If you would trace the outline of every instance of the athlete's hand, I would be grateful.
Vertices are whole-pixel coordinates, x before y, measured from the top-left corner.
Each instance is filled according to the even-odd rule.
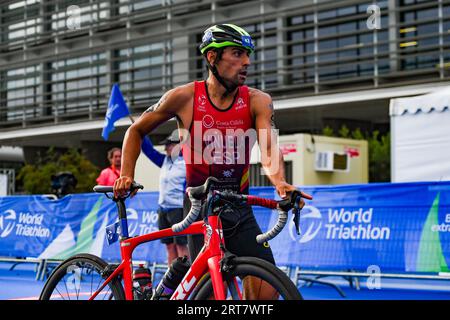
[[[278,183],[275,187],[278,194],[282,199],[285,199],[289,194],[297,189],[296,187],[284,181]],[[312,200],[312,196],[306,193],[302,192],[301,193],[302,198],[300,200],[300,204],[299,202],[300,209],[304,207],[305,203],[303,199],[304,198],[311,200]]]
[[[121,197],[126,196],[129,191],[130,188],[133,181],[134,180],[130,177],[126,176],[122,176],[117,179],[116,180],[113,187],[114,195],[116,198],[120,196]],[[132,198],[137,191],[136,189],[131,196]]]

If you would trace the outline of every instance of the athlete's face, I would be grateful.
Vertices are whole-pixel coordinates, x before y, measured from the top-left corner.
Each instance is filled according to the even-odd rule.
[[[247,77],[247,70],[250,63],[250,59],[248,51],[240,47],[226,47],[223,52],[221,60],[218,62],[217,67],[220,75],[226,80],[234,84],[239,86],[244,84]]]

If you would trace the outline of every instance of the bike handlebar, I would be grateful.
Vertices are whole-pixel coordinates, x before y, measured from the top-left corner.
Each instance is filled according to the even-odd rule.
[[[278,235],[286,225],[288,216],[287,212],[293,208],[297,208],[301,197],[312,199],[311,197],[304,194],[297,190],[293,191],[288,198],[283,199],[279,201],[248,195],[237,194],[227,191],[216,191],[212,194],[222,199],[243,204],[247,204],[251,206],[259,206],[271,209],[277,209],[278,213],[278,219],[276,224],[268,231],[257,236],[256,239],[257,243],[261,244],[272,239]],[[172,226],[172,231],[178,233],[188,228],[192,223],[196,221],[201,211],[202,201],[207,195],[212,187],[221,183],[217,178],[209,177],[202,186],[194,187],[189,187],[186,191],[191,202],[191,208],[187,216],[181,222],[177,223]],[[98,193],[113,193],[113,186],[108,186],[97,185],[92,189]],[[137,189],[143,189],[143,186],[135,182],[130,185],[129,195],[118,199],[125,199]]]
[[[276,224],[268,231],[257,236],[256,237],[256,241],[258,244],[262,244],[274,238],[282,231],[285,226],[287,222],[288,214],[284,211],[280,209],[278,209],[278,219]]]
[[[97,193],[112,193],[113,191],[113,186],[109,186],[98,185],[94,186],[93,191]],[[133,191],[144,188],[141,184],[134,182],[132,182],[132,183],[129,190],[129,194],[125,197],[122,198],[127,198]]]
[[[268,231],[257,236],[256,239],[257,243],[261,244],[274,238],[280,233],[287,223],[288,211],[294,208],[298,208],[300,198],[304,197],[308,199],[313,199],[310,197],[305,195],[296,189],[289,197],[278,201],[271,199],[267,199],[249,195],[242,195],[224,191],[214,191],[213,194],[224,200],[246,204],[253,206],[254,205],[264,207],[270,209],[277,209],[278,213],[278,219],[276,224]],[[186,191],[191,202],[191,209],[183,221],[172,226],[172,230],[175,232],[181,232],[191,225],[195,221],[196,221],[201,210],[201,201],[208,193],[213,185],[221,182],[217,178],[209,177],[202,186],[194,187],[189,187]]]
[[[288,215],[288,211],[292,209],[295,205],[296,201],[299,201],[298,195],[301,194],[300,191],[294,191],[288,198],[277,201],[276,200],[247,195],[241,196],[248,205],[254,205],[264,207],[270,209],[277,209],[278,213],[278,218],[276,223],[271,229],[266,232],[261,234],[256,237],[256,241],[259,245],[274,238],[282,231],[285,226],[287,222]]]
[[[180,232],[188,228],[191,224],[197,220],[199,213],[200,215],[201,207],[202,205],[201,200],[195,198],[192,194],[192,188],[188,187],[186,191],[188,195],[191,202],[191,208],[188,214],[181,222],[174,224],[171,228],[173,232]]]
[[[208,177],[204,184],[196,187],[189,187],[189,193],[194,199],[198,200],[202,200],[208,193],[211,188],[215,185],[221,184],[220,183],[220,182],[217,178],[213,177]],[[187,189],[186,192],[188,191]]]
[[[188,228],[192,223],[196,221],[201,210],[201,205],[202,205],[201,201],[208,193],[211,187],[215,184],[219,184],[221,182],[217,178],[213,177],[209,177],[203,185],[195,187],[189,187],[185,190],[188,195],[191,203],[191,208],[189,212],[185,218],[181,222],[174,224],[171,228],[173,232],[180,232]]]

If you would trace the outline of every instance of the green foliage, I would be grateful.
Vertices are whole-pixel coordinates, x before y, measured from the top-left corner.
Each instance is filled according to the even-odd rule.
[[[25,165],[20,171],[17,178],[23,182],[23,186],[25,191],[30,194],[45,194],[51,192],[51,176],[60,172],[70,171],[75,176],[78,182],[74,193],[91,192],[99,173],[99,169],[75,149],[70,149],[66,152],[62,154],[58,153],[51,147],[44,156],[38,153],[38,158],[35,165],[29,164]]]
[[[323,134],[325,136],[330,137],[334,136],[334,131],[331,127],[327,126],[324,128],[323,129],[322,135]]]
[[[350,135],[350,131],[347,127],[347,126],[343,125],[339,130],[338,133],[340,137],[345,138],[350,138],[349,135]]]
[[[368,137],[369,159],[369,178],[371,182],[390,182],[390,167],[391,169],[390,160],[390,153],[391,149],[390,144],[390,133],[384,134],[386,135],[379,136],[379,131],[374,131],[371,137]]]
[[[333,129],[327,126],[323,130],[323,135],[328,136],[334,136],[359,140],[368,140],[369,162],[369,182],[390,182],[390,132],[384,135],[380,135],[380,131],[376,130],[370,133],[368,132],[362,133],[360,129],[358,128],[352,131],[349,130],[347,126],[343,125],[338,132],[338,134],[334,134]]]

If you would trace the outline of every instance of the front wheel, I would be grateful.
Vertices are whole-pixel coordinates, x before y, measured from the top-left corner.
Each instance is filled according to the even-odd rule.
[[[236,257],[230,261],[230,271],[221,273],[224,279],[224,285],[227,290],[227,299],[238,300],[303,300],[302,296],[294,284],[285,273],[272,264],[264,260],[253,257]],[[190,299],[201,300],[213,299],[213,289],[211,277],[207,274],[198,285]]]
[[[104,269],[109,265],[103,260],[96,256],[88,254],[79,254],[65,260],[52,272],[46,283],[40,296],[40,300],[84,300],[88,299],[99,289],[106,279],[108,275]],[[124,300],[125,297],[123,288],[119,279],[115,278],[108,284],[96,298],[100,300]]]

